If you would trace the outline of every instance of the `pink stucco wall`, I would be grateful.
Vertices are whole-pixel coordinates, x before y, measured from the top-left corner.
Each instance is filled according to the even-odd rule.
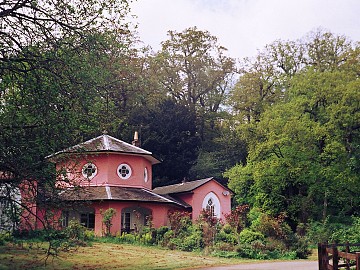
[[[215,181],[210,181],[196,189],[191,193],[180,194],[179,197],[187,203],[192,205],[192,219],[195,221],[199,216],[202,210],[203,201],[207,194],[213,192],[220,201],[220,219],[225,220],[225,214],[229,214],[231,211],[231,196],[228,190]]]
[[[109,208],[112,208],[116,210],[116,215],[113,217],[112,222],[111,233],[114,235],[121,233],[121,214],[124,209],[131,208],[142,208],[150,211],[152,217],[153,227],[157,228],[159,227],[168,225],[168,212],[171,210],[175,210],[179,208],[166,204],[159,204],[143,202],[126,202],[106,201],[103,202],[95,202],[90,206],[95,209],[95,234],[101,236],[103,233],[103,228],[101,211],[104,211]]]
[[[85,155],[81,158],[75,159],[69,162],[64,162],[57,164],[57,171],[64,167],[68,173],[67,176],[73,182],[81,185],[92,186],[104,186],[102,185],[120,186],[137,187],[151,189],[152,185],[152,167],[151,162],[143,157],[123,154],[105,153],[106,154],[90,155]],[[81,172],[84,165],[91,162],[95,164],[97,168],[97,174],[89,181],[83,177]],[[132,171],[131,177],[125,180],[120,178],[117,173],[118,166],[124,163],[130,166]],[[148,177],[148,181],[144,182],[144,171],[147,167]]]

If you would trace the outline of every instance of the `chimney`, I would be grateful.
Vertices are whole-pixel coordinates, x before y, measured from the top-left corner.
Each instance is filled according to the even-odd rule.
[[[132,142],[132,145],[139,147],[140,147],[140,143],[139,138],[138,131],[135,131],[134,136],[134,138]]]

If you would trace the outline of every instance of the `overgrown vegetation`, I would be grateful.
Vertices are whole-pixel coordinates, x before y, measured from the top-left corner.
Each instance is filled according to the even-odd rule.
[[[170,225],[158,228],[145,227],[141,231],[129,234],[125,233],[119,234],[114,237],[108,237],[97,240],[102,241],[116,243],[124,243],[146,245],[155,245],[174,250],[202,252],[213,256],[255,259],[287,259],[306,258],[310,254],[309,241],[302,235],[293,232],[290,228],[284,221],[284,217],[273,218],[266,214],[258,212],[252,214],[252,218],[250,218],[248,206],[238,206],[231,214],[227,216],[227,221],[222,221],[210,215],[209,212],[204,210],[197,221],[192,223],[189,213],[176,211],[169,213],[169,217]],[[234,226],[230,223],[235,221],[243,225]]]
[[[226,217],[226,223],[210,216],[208,212],[204,211],[196,222],[192,223],[189,214],[184,212],[173,212],[169,214],[170,226],[157,228],[145,227],[139,232],[117,234],[116,236],[95,237],[93,233],[78,223],[71,221],[68,227],[61,231],[49,231],[43,230],[19,233],[12,235],[8,233],[0,233],[0,246],[17,246],[17,249],[23,250],[36,249],[38,254],[43,254],[37,259],[45,264],[60,256],[69,256],[63,252],[75,251],[82,247],[91,246],[98,242],[102,243],[125,244],[148,246],[158,246],[172,250],[201,252],[203,254],[226,258],[261,259],[290,259],[307,258],[311,252],[311,247],[316,247],[317,243],[325,241],[338,242],[359,242],[360,219],[355,217],[349,220],[348,224],[324,222],[326,223],[313,222],[294,233],[285,221],[285,216],[272,217],[256,209],[250,209],[247,205],[239,206]]]
[[[275,41],[268,45],[253,58],[247,58],[237,63],[209,32],[192,27],[180,32],[170,31],[160,50],[153,53],[138,46],[136,34],[126,19],[131,1],[78,0],[32,1],[4,1],[1,5],[2,30],[0,36],[0,199],[1,206],[0,230],[15,232],[20,226],[20,219],[33,225],[38,216],[29,206],[35,203],[52,209],[59,207],[57,179],[65,180],[45,158],[50,154],[100,134],[105,128],[110,134],[129,142],[134,130],[139,129],[143,146],[164,160],[154,171],[154,185],[175,183],[187,178],[216,176],[224,185],[228,184],[235,194],[235,209],[223,224],[205,213],[193,225],[185,214],[173,213],[170,228],[150,228],[134,235],[126,234],[115,237],[117,241],[152,244],[180,250],[201,250],[223,256],[239,256],[255,258],[306,257],[308,244],[323,241],[359,241],[354,228],[359,228],[360,198],[360,44],[321,29],[295,41]],[[53,230],[53,216],[41,220],[49,246],[45,254],[57,255],[60,249],[81,244],[84,239],[81,227],[71,223],[72,233]],[[104,215],[104,234],[109,234],[112,214]],[[20,201],[19,193],[28,194],[32,201]],[[0,243],[11,240],[11,234],[3,234]]]

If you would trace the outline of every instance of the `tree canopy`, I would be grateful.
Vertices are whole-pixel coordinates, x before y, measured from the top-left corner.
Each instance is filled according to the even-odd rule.
[[[131,1],[77,0],[36,1],[22,0],[0,2],[0,172],[12,177],[14,188],[24,179],[35,179],[51,185],[56,177],[53,167],[46,159],[47,155],[95,136],[104,130],[128,142],[136,129],[141,133],[142,147],[153,152],[163,163],[154,168],[154,186],[179,182],[186,178],[216,177],[235,191],[237,203],[258,207],[274,217],[284,212],[293,225],[311,220],[323,220],[330,215],[339,217],[359,213],[360,137],[359,103],[360,47],[346,38],[323,30],[312,32],[300,40],[292,41],[277,40],[268,45],[253,58],[247,58],[237,63],[212,34],[192,26],[181,32],[170,31],[157,52],[139,46],[135,30],[126,19]]]
[[[240,127],[248,138],[249,153],[246,164],[240,164],[227,171],[226,175],[230,180],[229,186],[235,190],[239,202],[248,203],[274,215],[285,212],[294,223],[306,222],[310,219],[324,220],[329,216],[344,216],[359,213],[358,190],[360,178],[358,173],[359,137],[359,64],[359,48],[351,45],[343,37],[336,37],[329,33],[316,33],[311,40],[306,42],[302,67],[285,78],[282,90],[282,98],[266,106],[259,116],[257,123],[249,123]],[[317,47],[318,53],[312,52]]]

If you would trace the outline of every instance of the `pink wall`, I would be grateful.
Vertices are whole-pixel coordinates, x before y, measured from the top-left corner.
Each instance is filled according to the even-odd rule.
[[[91,155],[85,155],[78,159],[74,159],[70,162],[58,164],[56,169],[59,170],[63,167],[68,171],[68,178],[81,185],[100,186],[106,185],[117,186],[121,186],[138,187],[150,189],[152,188],[152,166],[150,161],[140,156],[128,155],[124,154],[104,153],[105,154]],[[83,177],[81,172],[84,165],[90,162],[93,163],[97,166],[97,174],[89,181]],[[130,178],[126,179],[121,179],[117,173],[118,166],[124,163],[129,165],[132,171]],[[148,181],[144,182],[144,171],[147,167],[148,177]]]
[[[133,203],[135,202],[125,202],[108,201],[104,202],[97,202],[93,203],[91,207],[95,208],[95,235],[101,236],[103,231],[102,224],[102,219],[101,210],[104,211],[109,208],[112,208],[116,210],[116,214],[112,220],[111,234],[115,235],[121,232],[121,214],[123,209],[134,207],[146,208],[146,209],[150,210],[152,217],[153,227],[157,228],[159,227],[168,225],[168,212],[171,210],[176,210],[177,208],[173,206],[166,204],[160,204],[141,202]]]
[[[223,192],[228,190],[223,187],[215,181],[210,181],[205,184],[201,186],[194,190],[192,194],[183,194],[179,195],[180,198],[192,206],[192,218],[194,222],[200,214],[202,210],[203,201],[208,193],[213,192],[220,201],[220,217],[223,221],[225,218],[225,214],[231,213],[231,195],[224,196]]]

